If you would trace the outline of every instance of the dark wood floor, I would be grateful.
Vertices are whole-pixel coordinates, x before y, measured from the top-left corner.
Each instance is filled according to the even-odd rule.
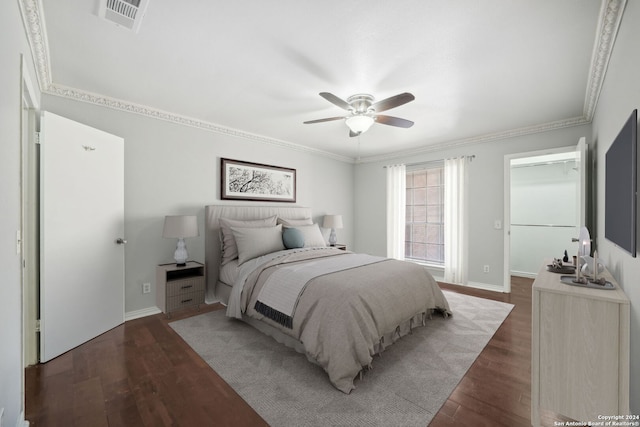
[[[465,288],[458,286],[441,284],[441,288],[470,295],[514,304],[515,307],[484,349],[430,424],[430,426],[530,426],[531,402],[531,292],[532,280],[513,277],[512,282],[512,292],[508,294]]]
[[[34,426],[256,426],[267,424],[167,325],[169,321],[220,308],[217,304],[198,311],[190,310],[167,320],[163,314],[130,321],[49,362],[26,369],[26,419]],[[515,307],[432,421],[430,426],[530,426],[531,310],[531,280],[514,278],[510,295],[443,284],[441,288],[460,293],[512,303]]]

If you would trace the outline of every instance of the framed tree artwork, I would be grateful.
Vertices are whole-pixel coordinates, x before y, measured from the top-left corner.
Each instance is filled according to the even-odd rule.
[[[230,159],[221,158],[221,199],[233,200],[267,201],[282,202],[296,202],[296,170],[294,169]]]

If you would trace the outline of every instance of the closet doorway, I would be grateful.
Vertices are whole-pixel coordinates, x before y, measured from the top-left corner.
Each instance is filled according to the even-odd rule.
[[[505,209],[504,228],[505,250],[504,256],[505,264],[504,279],[505,291],[510,291],[511,275],[534,278],[546,258],[562,258],[566,249],[570,260],[577,250],[571,239],[577,237],[581,226],[585,226],[586,186],[586,148],[585,138],[581,138],[577,146],[505,156]]]

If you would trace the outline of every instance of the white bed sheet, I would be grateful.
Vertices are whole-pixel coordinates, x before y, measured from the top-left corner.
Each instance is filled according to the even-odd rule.
[[[232,286],[236,281],[239,275],[239,262],[237,258],[220,267],[219,274],[219,280],[225,284]]]

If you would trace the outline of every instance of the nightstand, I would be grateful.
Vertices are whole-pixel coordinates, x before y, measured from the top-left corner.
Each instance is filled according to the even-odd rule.
[[[156,268],[156,302],[159,309],[168,314],[179,309],[192,306],[197,306],[204,303],[205,287],[205,266],[199,262],[187,262],[185,266],[179,267],[175,263],[159,265]]]
[[[336,244],[333,246],[331,247],[334,247],[338,249],[346,251],[347,250],[347,246],[344,244]]]

